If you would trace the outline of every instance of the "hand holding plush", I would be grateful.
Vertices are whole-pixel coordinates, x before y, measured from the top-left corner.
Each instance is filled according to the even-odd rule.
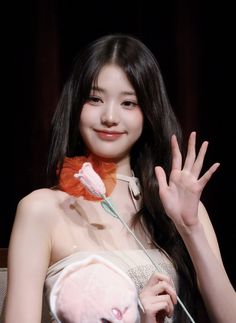
[[[74,263],[65,268],[60,275],[53,288],[50,295],[50,305],[52,313],[58,323],[99,323],[103,322],[122,323],[140,323],[138,307],[138,296],[136,286],[129,276],[107,260],[99,256],[94,255],[86,258],[85,260]]]

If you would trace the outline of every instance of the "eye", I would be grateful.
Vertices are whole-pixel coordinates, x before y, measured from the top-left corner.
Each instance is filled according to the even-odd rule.
[[[127,109],[133,109],[139,105],[135,102],[131,101],[126,100],[128,101],[125,101],[121,104]]]
[[[94,105],[98,105],[103,102],[101,98],[97,96],[89,96],[87,100],[87,103]]]

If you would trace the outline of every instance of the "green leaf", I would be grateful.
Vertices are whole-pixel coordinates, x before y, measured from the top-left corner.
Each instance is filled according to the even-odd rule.
[[[115,209],[112,202],[111,198],[107,198],[107,199],[102,201],[101,204],[104,210],[111,215],[116,218],[118,218],[117,214],[116,213]]]

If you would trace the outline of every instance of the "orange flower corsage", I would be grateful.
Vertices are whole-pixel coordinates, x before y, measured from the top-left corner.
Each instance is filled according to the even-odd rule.
[[[82,196],[87,200],[98,201],[102,200],[102,198],[92,195],[81,183],[79,179],[74,175],[78,173],[82,166],[86,162],[90,162],[92,165],[95,171],[101,178],[106,188],[106,196],[109,196],[112,192],[116,184],[116,164],[114,163],[104,162],[103,160],[95,158],[95,157],[91,155],[88,157],[83,156],[77,157],[65,157],[62,168],[60,176],[59,184],[59,188],[63,191],[67,192],[69,194],[77,197]]]

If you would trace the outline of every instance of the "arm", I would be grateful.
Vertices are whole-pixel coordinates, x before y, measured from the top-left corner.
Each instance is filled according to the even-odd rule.
[[[182,237],[188,250],[194,265],[197,275],[199,288],[209,315],[213,322],[235,322],[236,316],[236,294],[230,282],[221,259],[219,248],[216,240],[214,231],[212,227],[208,216],[203,205],[201,204],[199,212],[199,216],[200,220],[197,226],[193,228],[190,233],[182,232]]]
[[[32,193],[20,201],[17,208],[16,215],[11,236],[9,248],[8,263],[8,285],[6,307],[6,318],[5,323],[41,323],[42,302],[43,288],[45,277],[49,262],[50,254],[50,239],[47,216],[44,205],[46,202],[42,200],[42,198],[40,190]]]
[[[204,142],[201,147],[197,156],[195,151],[196,135],[194,131],[190,136],[189,140],[187,156],[182,168],[182,158],[175,135],[172,138],[172,169],[168,183],[163,169],[160,166],[155,168],[157,178],[159,185],[159,193],[164,207],[167,214],[174,222],[187,248],[195,268],[197,275],[199,288],[209,315],[213,322],[224,322],[231,323],[235,322],[236,316],[236,294],[225,271],[222,261],[215,233],[205,208],[200,201],[201,194],[205,186],[220,164],[217,163],[211,166],[208,171],[199,178],[207,148],[208,143]]]

